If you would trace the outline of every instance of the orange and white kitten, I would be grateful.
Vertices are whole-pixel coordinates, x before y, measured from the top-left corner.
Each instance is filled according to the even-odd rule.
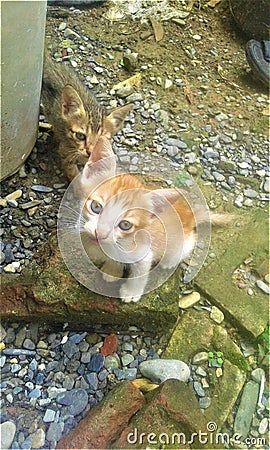
[[[53,125],[54,137],[58,145],[58,149],[66,175],[71,181],[78,175],[80,166],[84,166],[88,159],[100,136],[104,136],[110,139],[122,126],[125,118],[132,107],[132,103],[109,110],[101,105],[90,91],[79,79],[73,70],[72,70],[63,63],[54,63],[46,52],[45,54],[42,88],[42,102],[47,120]]]
[[[136,177],[129,174],[115,174],[115,161],[108,141],[103,137],[99,142],[100,149],[96,150],[98,155],[103,154],[103,158],[93,164],[93,160],[86,164],[81,175],[81,187],[84,198],[82,212],[84,219],[84,227],[81,237],[84,248],[89,258],[101,268],[104,280],[110,282],[123,278],[123,282],[120,288],[120,297],[124,302],[138,301],[144,293],[151,269],[158,265],[165,270],[176,268],[180,262],[190,256],[196,244],[196,228],[198,224],[191,207],[178,190],[174,189],[150,189],[139,181]],[[216,222],[222,222],[225,216],[217,215]],[[123,277],[128,267],[129,273],[127,279]]]

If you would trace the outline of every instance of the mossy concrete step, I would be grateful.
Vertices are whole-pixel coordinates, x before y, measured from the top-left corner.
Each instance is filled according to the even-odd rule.
[[[232,278],[233,273],[247,258],[251,257],[255,268],[259,266],[262,261],[268,258],[268,244],[269,240],[268,227],[268,212],[260,208],[248,212],[248,215],[243,214],[238,220],[240,227],[232,226],[213,233],[212,237],[211,252],[216,253],[216,258],[211,260],[208,258],[204,266],[199,273],[195,281],[198,289],[209,298],[211,302],[220,308],[224,313],[226,318],[230,320],[239,327],[247,331],[256,337],[262,333],[267,324],[269,318],[268,307],[268,296],[255,286],[253,289],[255,295],[249,295],[246,290],[239,288]]]
[[[47,246],[39,264],[26,273],[18,276],[3,276],[1,286],[1,314],[3,320],[30,321],[39,321],[58,324],[67,323],[75,329],[81,328],[86,329],[91,329],[98,324],[105,325],[110,329],[128,330],[129,326],[134,325],[143,330],[156,333],[169,332],[173,329],[178,318],[178,277],[177,272],[165,283],[157,289],[145,295],[136,303],[125,303],[118,299],[102,296],[92,292],[78,283],[68,270],[60,254],[56,240],[52,239]]]
[[[237,346],[228,335],[225,328],[216,324],[208,317],[209,311],[198,311],[194,309],[189,309],[180,319],[161,358],[176,358],[188,363],[192,362],[194,355],[203,351],[222,351],[224,363],[222,367],[222,376],[219,378],[216,377],[214,368],[209,369],[209,374],[211,405],[205,411],[204,416],[208,422],[215,422],[217,430],[220,430],[231,411],[243,386],[248,368],[248,363]]]

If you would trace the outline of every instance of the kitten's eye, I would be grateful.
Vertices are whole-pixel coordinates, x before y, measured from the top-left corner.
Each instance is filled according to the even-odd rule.
[[[102,210],[102,205],[96,201],[94,200],[92,200],[90,206],[92,211],[96,214],[100,214],[100,213]]]
[[[121,221],[120,221],[118,225],[121,230],[126,231],[131,229],[133,225],[128,221],[127,220],[123,220]]]
[[[82,133],[78,132],[75,132],[75,136],[78,140],[83,141],[86,139],[86,135]]]

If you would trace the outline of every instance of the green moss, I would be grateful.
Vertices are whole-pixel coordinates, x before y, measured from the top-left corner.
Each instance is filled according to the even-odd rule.
[[[242,355],[235,352],[229,352],[223,356],[228,359],[232,364],[236,366],[242,371],[245,373],[247,373],[249,367],[247,362],[245,358]]]
[[[251,125],[250,130],[255,133],[267,135],[267,132],[269,124],[268,122],[269,120],[267,116],[261,116],[263,117],[256,118],[252,121]]]

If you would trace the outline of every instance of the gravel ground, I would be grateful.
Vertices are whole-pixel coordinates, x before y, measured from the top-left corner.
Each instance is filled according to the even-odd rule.
[[[114,137],[113,148],[124,170],[161,177],[169,183],[189,183],[191,175],[205,194],[211,209],[219,206],[228,211],[248,210],[255,207],[266,209],[269,196],[268,138],[266,128],[259,125],[269,102],[267,95],[255,85],[245,85],[247,72],[237,39],[232,44],[228,54],[229,39],[221,39],[222,51],[209,36],[208,25],[215,26],[208,11],[191,12],[178,36],[175,31],[170,37],[173,25],[168,23],[165,30],[169,35],[165,44],[184,51],[173,58],[168,54],[167,66],[162,65],[162,48],[152,42],[152,58],[149,52],[149,28],[136,21],[130,22],[135,36],[129,37],[120,22],[121,34],[117,33],[112,37],[109,29],[114,23],[100,15],[101,8],[92,10],[84,9],[49,8],[47,24],[47,40],[54,58],[64,60],[76,70],[83,82],[93,90],[104,105],[111,106],[131,102],[135,105],[122,130]],[[4,324],[1,337],[2,355],[0,360],[2,369],[2,423],[17,418],[12,449],[54,448],[61,435],[65,433],[124,376],[138,377],[137,367],[141,360],[157,357],[164,344],[162,338],[129,334],[118,335],[117,353],[106,368],[106,358],[101,361],[97,356],[107,334],[97,330],[91,334],[71,331],[50,331],[37,325]],[[1,214],[1,271],[8,273],[20,273],[42,249],[49,233],[55,230],[59,204],[67,184],[52,146],[50,130],[41,114],[39,135],[33,152],[18,173],[2,183]],[[223,367],[208,368],[208,360],[199,365],[191,364],[191,374],[201,407],[206,407],[211,398],[208,388],[209,371]],[[261,407],[256,411],[250,432],[250,437],[264,436],[268,425],[269,398],[263,397]],[[138,91],[131,87],[118,90],[113,88],[116,83],[129,77],[136,72],[141,72],[143,81]],[[130,73],[124,70],[122,61],[124,53],[136,68]],[[227,422],[227,429],[232,432],[235,410]],[[244,73],[244,80],[235,73],[237,62]],[[219,63],[225,70],[213,71],[213,61]],[[209,58],[204,55],[201,42],[210,42],[210,48],[204,47]],[[137,51],[140,55],[132,60],[130,53]],[[259,368],[254,356],[253,371]],[[71,400],[65,396],[75,391]],[[77,411],[70,411],[70,403]],[[127,367],[123,376],[122,368]]]

